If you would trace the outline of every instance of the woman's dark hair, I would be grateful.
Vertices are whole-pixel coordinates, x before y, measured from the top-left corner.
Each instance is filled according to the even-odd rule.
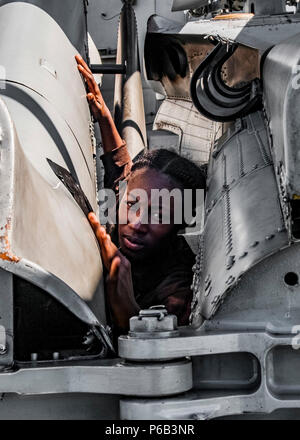
[[[162,149],[158,149],[145,153],[137,159],[132,166],[131,173],[133,173],[137,170],[144,168],[152,168],[169,176],[178,186],[180,190],[189,189],[193,190],[193,213],[195,213],[196,207],[196,189],[203,189],[205,192],[206,186],[206,166],[201,166],[201,168],[191,161],[181,156],[172,150]]]

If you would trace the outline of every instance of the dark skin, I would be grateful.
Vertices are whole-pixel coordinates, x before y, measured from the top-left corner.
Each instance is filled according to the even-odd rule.
[[[130,318],[137,315],[140,309],[135,299],[130,265],[136,261],[143,262],[158,255],[163,244],[167,242],[175,230],[171,212],[171,224],[144,224],[143,219],[148,216],[151,208],[150,190],[154,188],[159,190],[165,188],[171,190],[176,187],[175,183],[166,175],[153,169],[143,168],[131,174],[128,182],[127,197],[133,189],[144,189],[148,195],[149,202],[145,205],[137,198],[128,198],[124,196],[120,202],[119,222],[118,231],[120,248],[118,249],[103,226],[101,226],[95,214],[91,213],[87,216],[99,243],[103,263],[108,273],[106,286],[108,301],[116,327],[121,331],[127,332]],[[99,122],[101,131],[104,152],[109,152],[113,148],[118,148],[124,143],[117,130],[112,117],[103,99],[102,95],[90,69],[80,55],[76,55],[77,66],[87,85],[89,92],[87,96],[93,116]],[[135,215],[131,215],[131,208],[139,202],[139,209]],[[161,216],[161,207],[154,208],[154,215]],[[122,223],[125,215],[126,220]]]

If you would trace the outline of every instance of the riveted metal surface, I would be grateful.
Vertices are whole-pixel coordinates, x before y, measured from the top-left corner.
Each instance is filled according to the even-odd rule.
[[[260,262],[253,267],[242,277],[237,286],[233,288],[216,314],[214,318],[204,323],[201,329],[208,332],[215,331],[226,331],[230,330],[246,331],[252,329],[257,329],[279,334],[288,334],[292,326],[297,326],[299,322],[300,296],[300,288],[299,284],[300,274],[299,256],[300,250],[299,242],[277,252]],[[293,277],[289,282],[289,275]]]
[[[206,219],[202,238],[200,270],[196,268],[193,286],[195,298],[191,319],[194,326],[199,326],[203,320],[211,318],[225,298],[227,293],[238,283],[242,275],[261,260],[289,244],[288,234],[285,227],[280,205],[278,190],[268,145],[267,133],[261,112],[244,117],[234,133],[227,139],[221,139],[212,155],[208,173],[208,192],[206,204]]]
[[[295,195],[300,195],[299,141],[300,131],[297,112],[295,109],[299,108],[300,103],[299,86],[299,74],[300,52],[299,48],[300,36],[300,32],[272,49],[265,60],[263,72],[264,76],[264,84],[266,108],[270,125],[270,130],[272,134],[274,153],[276,161],[276,166],[280,166],[283,174],[282,179],[288,195],[291,199]]]
[[[211,20],[203,19],[191,21],[186,24],[179,34],[190,34],[219,36],[230,41],[235,41],[246,46],[258,49],[263,52],[274,45],[279,43],[285,40],[289,37],[300,33],[300,19],[299,15],[286,14],[282,15],[248,16],[238,19]]]

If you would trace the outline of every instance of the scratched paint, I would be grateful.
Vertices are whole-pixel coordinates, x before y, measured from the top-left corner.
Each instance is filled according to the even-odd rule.
[[[11,252],[11,248],[9,239],[8,235],[11,228],[11,220],[9,217],[5,226],[0,228],[1,231],[5,230],[5,234],[4,235],[0,235],[0,259],[17,263],[21,260]]]

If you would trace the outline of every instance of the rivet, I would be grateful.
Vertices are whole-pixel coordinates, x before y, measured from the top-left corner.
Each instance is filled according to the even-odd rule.
[[[252,248],[256,247],[259,243],[260,242],[256,241],[252,243],[250,247]]]
[[[233,266],[235,263],[235,256],[229,256],[227,260],[226,267],[227,270],[230,270]]]
[[[274,238],[274,234],[272,234],[270,235],[265,237],[265,240],[268,241]]]
[[[226,284],[228,285],[232,284],[235,280],[236,279],[232,276],[231,276],[227,279]]]
[[[221,295],[219,295],[215,297],[211,303],[213,305],[217,304],[219,302],[220,296]]]
[[[248,254],[248,252],[244,252],[244,253],[240,255],[239,259],[241,259],[245,258]]]
[[[207,288],[205,292],[205,297],[209,296],[212,290],[212,286],[209,286],[208,290]]]

